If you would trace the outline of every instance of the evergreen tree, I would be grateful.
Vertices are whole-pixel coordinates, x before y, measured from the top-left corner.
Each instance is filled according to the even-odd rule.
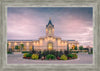
[[[83,50],[83,46],[79,46],[79,50],[83,51],[81,50]]]
[[[15,49],[18,50],[20,48],[17,46],[15,46]]]
[[[77,50],[77,46],[75,46],[75,50]]]
[[[67,44],[67,51],[69,51],[69,46]]]
[[[23,50],[24,46],[24,44],[20,44],[21,48],[21,52]]]

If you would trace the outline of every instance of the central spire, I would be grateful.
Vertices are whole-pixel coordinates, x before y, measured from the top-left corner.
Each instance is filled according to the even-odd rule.
[[[48,27],[50,23],[51,26],[52,25],[53,28],[54,26],[51,21],[51,17],[49,17],[49,21],[47,25],[45,26]]]
[[[46,26],[46,36],[49,37],[54,36],[54,25],[52,24],[51,17],[49,17],[49,21],[47,25]]]

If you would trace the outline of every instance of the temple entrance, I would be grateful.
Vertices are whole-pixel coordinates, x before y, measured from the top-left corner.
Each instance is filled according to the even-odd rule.
[[[72,45],[72,49],[75,49],[75,45]]]
[[[49,42],[47,48],[48,46],[48,50],[52,50],[53,48],[53,43]]]

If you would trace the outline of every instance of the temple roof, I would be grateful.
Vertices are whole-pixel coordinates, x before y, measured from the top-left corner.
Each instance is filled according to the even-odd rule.
[[[74,40],[66,40],[69,41],[76,41]]]
[[[52,25],[53,28],[54,26],[51,21],[51,18],[49,18],[49,21],[47,25],[45,26],[48,27],[50,25],[48,24]]]

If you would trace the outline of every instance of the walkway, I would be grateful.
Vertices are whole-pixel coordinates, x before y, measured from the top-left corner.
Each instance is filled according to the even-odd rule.
[[[7,63],[8,61],[8,64],[92,64],[93,60],[93,55],[92,54],[80,53],[78,55],[78,59],[66,60],[37,60],[25,59],[21,58],[24,56],[21,54],[15,54],[17,55],[12,54],[8,54],[7,58],[8,57]]]

